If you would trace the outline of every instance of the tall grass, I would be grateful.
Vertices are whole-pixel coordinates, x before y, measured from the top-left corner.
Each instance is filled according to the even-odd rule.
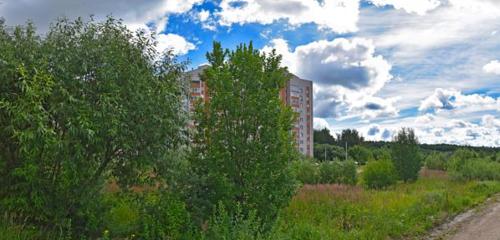
[[[500,191],[500,182],[481,182],[473,181],[465,183],[452,182],[443,172],[431,171],[425,171],[417,182],[410,184],[399,184],[387,190],[366,190],[358,186],[332,185],[305,185],[295,197],[290,205],[282,214],[277,227],[275,239],[381,239],[404,238],[417,239],[436,224],[441,222],[449,216],[454,215],[483,201],[489,196]]]

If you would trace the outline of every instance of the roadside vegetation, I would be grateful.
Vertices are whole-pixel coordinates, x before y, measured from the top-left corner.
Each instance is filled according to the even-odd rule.
[[[0,186],[0,237],[10,239],[263,239],[417,239],[433,226],[451,216],[480,203],[486,198],[500,191],[500,156],[497,149],[452,149],[440,146],[436,149],[423,149],[412,129],[402,128],[389,143],[368,143],[355,129],[345,129],[333,136],[328,129],[315,130],[314,159],[301,156],[294,148],[292,130],[295,113],[280,101],[279,92],[290,76],[276,53],[263,54],[250,43],[237,46],[235,50],[225,49],[216,41],[206,58],[210,64],[200,76],[208,85],[210,101],[194,101],[195,114],[189,114],[186,108],[187,86],[186,63],[180,62],[169,52],[160,53],[155,50],[156,40],[145,32],[131,32],[118,20],[109,18],[103,22],[62,19],[54,23],[46,35],[40,36],[33,25],[10,27],[0,21]]]
[[[430,228],[457,214],[482,202],[489,196],[500,191],[500,183],[492,181],[481,182],[477,181],[459,182],[451,180],[444,172],[428,170],[424,170],[417,181],[409,184],[401,182],[381,190],[371,190],[361,186],[337,185],[305,185],[294,198],[289,207],[284,210],[277,227],[277,239],[421,239]]]

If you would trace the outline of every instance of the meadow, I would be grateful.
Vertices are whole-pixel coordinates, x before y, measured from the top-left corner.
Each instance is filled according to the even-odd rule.
[[[493,194],[500,192],[500,181],[470,181],[464,182],[451,180],[444,171],[428,170],[423,169],[420,173],[420,177],[415,183],[399,183],[385,190],[371,190],[358,186],[330,184],[304,185],[292,200],[288,208],[283,211],[278,224],[277,235],[278,239],[420,239],[434,226],[457,214],[477,205]]]

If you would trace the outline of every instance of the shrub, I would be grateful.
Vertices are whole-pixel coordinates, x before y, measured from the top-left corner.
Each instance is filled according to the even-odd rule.
[[[372,149],[373,158],[376,160],[391,159],[391,154],[390,150],[386,147],[382,147],[378,148]]]
[[[374,189],[378,189],[385,188],[396,183],[397,179],[397,173],[391,161],[389,160],[381,160],[377,161],[372,161],[368,162],[362,174],[363,183],[369,188]]]
[[[160,189],[153,192],[108,194],[106,203],[110,208],[104,215],[104,224],[105,236],[113,238],[129,238],[136,236],[142,239],[192,239],[194,234],[193,227],[190,216],[183,202],[181,201],[173,194]]]
[[[394,142],[391,147],[392,153],[392,159],[393,163],[398,175],[399,179],[403,180],[404,182],[408,182],[417,180],[419,172],[421,168],[421,157],[417,139],[413,129],[406,128],[402,128],[397,134],[394,139]]]
[[[309,160],[302,160],[300,161],[296,161],[291,163],[292,171],[296,179],[300,182],[304,184],[330,184],[334,183],[339,184],[348,184],[352,185],[356,184],[357,180],[356,165],[353,161],[347,161],[317,162]]]
[[[194,234],[190,216],[184,203],[171,193],[166,192],[162,193],[154,192],[156,193],[146,193],[140,200],[143,204],[141,220],[141,232],[137,235],[143,239],[192,239]]]
[[[478,154],[475,152],[471,150],[463,148],[462,148],[455,151],[450,158],[450,159],[447,165],[447,168],[453,171],[457,171],[465,165],[467,161],[473,159],[478,158]]]
[[[349,184],[353,185],[356,184],[356,165],[353,161],[349,161],[343,162],[335,161],[333,162],[327,162],[319,164],[319,171],[320,175],[319,179],[319,183],[326,184],[336,183],[339,184]]]
[[[357,145],[348,150],[349,156],[360,165],[363,165],[367,163],[368,161],[373,159],[373,155],[371,151],[368,149],[364,147]]]
[[[135,203],[126,198],[121,198],[117,203],[113,204],[114,206],[105,214],[104,219],[104,223],[105,229],[109,231],[111,236],[116,237],[126,237],[132,234],[136,233],[139,228],[139,219],[140,215],[138,207]]]
[[[202,239],[211,240],[217,240],[221,239],[230,240],[256,240],[265,239],[263,232],[262,223],[258,218],[255,211],[251,211],[247,214],[244,214],[239,204],[237,205],[235,214],[229,214],[225,209],[223,204],[219,204],[216,211],[210,220],[206,232],[203,234]]]
[[[301,159],[303,160],[293,161],[291,164],[292,173],[298,181],[304,184],[316,184],[320,182],[319,169],[318,167],[319,163],[317,163],[311,160],[307,159]]]
[[[450,171],[450,175],[457,180],[500,180],[500,163],[492,161],[486,158],[473,158],[455,162],[453,167]],[[459,166],[457,162],[461,164]]]
[[[436,152],[432,152],[432,153],[428,155],[425,159],[425,165],[428,169],[439,170],[446,170],[446,164],[447,164],[446,160],[446,156],[442,153]]]

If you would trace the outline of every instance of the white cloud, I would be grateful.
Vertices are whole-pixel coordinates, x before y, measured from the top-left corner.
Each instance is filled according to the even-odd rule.
[[[316,129],[321,129],[328,128],[329,130],[330,126],[326,120],[322,118],[316,118],[316,116],[313,120],[314,125],[313,128]]]
[[[374,5],[378,6],[382,6],[391,5],[396,9],[402,9],[409,13],[415,13],[420,15],[424,15],[425,14],[429,11],[434,9],[440,6],[441,2],[438,0],[370,0]]]
[[[415,123],[422,124],[426,124],[431,123],[435,120],[435,116],[433,114],[427,113],[424,115],[416,117],[415,122]]]
[[[193,43],[189,42],[183,37],[179,35],[170,33],[168,34],[159,34],[157,37],[158,45],[157,47],[158,51],[162,52],[166,50],[172,50],[174,54],[179,55],[183,55],[187,53],[191,50],[197,49],[196,48],[196,47]]]
[[[384,116],[396,116],[398,111],[393,105],[398,98],[384,99],[373,96],[393,77],[390,73],[391,66],[381,55],[375,55],[375,48],[371,40],[360,38],[348,39],[338,38],[332,41],[321,40],[302,45],[290,50],[286,41],[282,39],[275,39],[262,49],[263,52],[268,52],[274,49],[283,56],[283,64],[288,67],[291,72],[302,78],[314,81],[315,113],[316,117],[330,118],[338,116],[338,113],[347,111],[350,115],[343,113],[344,117],[350,117],[359,116],[363,118],[372,118]]]
[[[201,22],[203,22],[207,21],[210,15],[210,12],[207,10],[202,10],[198,13],[198,17]]]
[[[127,0],[105,1],[99,0],[77,1],[43,0],[45,1],[27,0],[25,1],[9,1],[0,3],[0,15],[6,19],[6,23],[10,25],[19,24],[23,24],[29,19],[34,22],[41,32],[45,32],[48,28],[49,23],[60,17],[64,16],[72,19],[78,17],[87,17],[93,14],[97,20],[103,19],[110,14],[117,18],[121,18],[130,30],[145,29],[150,30],[146,24],[150,23],[154,26],[152,30],[157,33],[156,38],[158,42],[157,50],[161,52],[167,49],[172,49],[175,54],[183,55],[189,51],[195,49],[195,45],[189,42],[181,36],[169,33],[163,34],[164,29],[167,23],[169,14],[188,12],[194,5],[202,2],[204,0],[149,0],[138,2],[134,0]]]
[[[196,12],[194,17],[196,21],[200,23],[203,29],[211,30],[212,31],[216,31],[217,27],[217,23],[212,13],[208,10],[203,9],[198,12]]]
[[[451,89],[445,89],[437,88],[432,95],[424,99],[421,103],[419,109],[421,111],[431,110],[442,111],[446,110],[461,111],[480,111],[493,110],[500,111],[500,98],[495,99],[495,98],[488,96],[484,96],[477,94],[471,94],[469,95],[463,94],[459,91]]]
[[[500,75],[500,62],[497,60],[493,60],[487,64],[483,67],[484,72],[494,74]]]
[[[451,119],[447,116],[437,116],[433,115],[431,122],[422,122],[418,120],[419,116],[414,116],[402,118],[395,121],[388,120],[376,124],[366,125],[360,125],[357,129],[361,132],[367,133],[366,139],[371,140],[391,140],[393,133],[397,132],[402,127],[409,127],[414,129],[417,137],[421,143],[427,143],[431,144],[442,143],[461,145],[482,146],[489,146],[500,147],[500,120],[492,115],[483,115],[482,120],[479,125],[472,122],[459,119]]]
[[[357,113],[364,119],[373,119],[383,117],[393,117],[398,115],[399,111],[394,105],[398,98],[387,99],[383,99],[378,97],[371,96],[367,96],[357,101],[354,101],[350,106],[349,111],[353,113]]]
[[[204,0],[145,0],[139,2],[135,0],[120,0],[108,1],[98,0],[76,1],[46,0],[42,1],[36,0],[26,0],[22,1],[2,1],[0,5],[0,16],[4,17],[8,25],[24,24],[30,18],[42,32],[46,31],[50,23],[59,17],[64,16],[69,18],[86,17],[93,15],[99,20],[111,14],[115,17],[123,19],[126,24],[136,28],[150,22],[166,22],[166,15],[174,13],[181,13],[189,11],[193,5],[201,3]]]
[[[327,28],[339,33],[354,32],[357,30],[356,24],[359,16],[359,0],[325,0],[321,1],[315,0],[282,0],[278,1],[274,0],[222,0],[220,6],[222,10],[216,14],[220,17],[220,24],[228,26],[235,24],[255,23],[268,24],[278,20],[286,20],[290,24],[295,26],[307,23],[315,23],[321,28]]]
[[[490,128],[497,128],[500,132],[500,119],[496,119],[496,117],[492,115],[486,114],[488,115],[484,115],[481,120],[481,124],[485,127]]]
[[[469,39],[475,38],[481,35],[492,37],[491,32],[497,29],[500,24],[500,1],[492,0],[449,0],[441,2],[444,3],[432,12],[428,12],[424,17],[420,16],[398,15],[391,12],[371,12],[368,10],[361,15],[366,17],[366,22],[361,17],[361,22],[366,28],[373,24],[373,20],[370,16],[377,19],[378,27],[386,20],[390,27],[382,34],[376,33],[378,36],[369,36],[375,39],[376,47],[391,48],[397,58],[411,59],[423,54],[428,50],[436,49],[440,47],[455,43],[462,43]],[[420,4],[427,1],[423,1],[407,0],[408,4]],[[380,0],[381,2],[403,2],[400,0]],[[375,29],[380,29],[375,26]]]
[[[453,90],[447,90],[439,88],[435,90],[433,94],[422,101],[419,108],[419,111],[423,111],[431,109],[452,109],[454,108],[452,100],[460,92]]]

